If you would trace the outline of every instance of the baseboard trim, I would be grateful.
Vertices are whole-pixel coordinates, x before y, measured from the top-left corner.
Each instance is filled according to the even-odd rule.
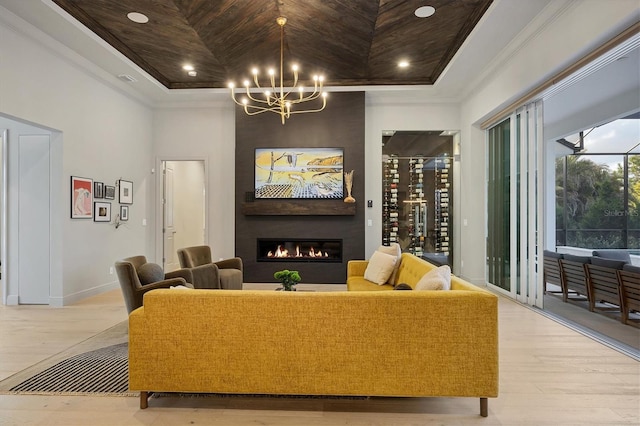
[[[114,281],[99,286],[87,289],[74,293],[66,295],[62,297],[49,297],[49,305],[53,307],[61,307],[70,305],[78,302],[84,299],[91,297],[110,291],[119,287],[118,281]]]

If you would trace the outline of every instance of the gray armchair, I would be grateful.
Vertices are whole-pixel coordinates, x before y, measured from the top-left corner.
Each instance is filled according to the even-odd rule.
[[[128,314],[143,305],[143,297],[145,293],[151,290],[159,288],[167,288],[180,285],[193,288],[193,285],[189,283],[193,280],[191,272],[183,269],[165,274],[161,266],[154,263],[149,263],[145,256],[133,256],[116,262],[115,267],[123,294]]]
[[[223,260],[216,262],[212,262],[210,246],[196,246],[179,249],[177,252],[181,268],[185,268],[192,269],[195,281],[198,274],[198,268],[205,266],[209,267],[214,266],[213,276],[209,275],[212,273],[209,269],[202,273],[211,277],[218,289],[228,289],[241,290],[243,282],[243,268],[242,259],[238,257]]]

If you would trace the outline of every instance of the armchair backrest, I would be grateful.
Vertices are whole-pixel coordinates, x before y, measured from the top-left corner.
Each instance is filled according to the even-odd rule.
[[[197,246],[182,248],[177,251],[179,261],[181,268],[192,268],[203,265],[212,263],[211,251],[209,246],[203,245],[201,246]]]
[[[145,256],[137,256],[128,258],[115,262],[115,267],[124,298],[127,311],[130,313],[138,307],[142,305],[142,294],[138,291],[142,286],[137,273],[136,268],[147,262]]]

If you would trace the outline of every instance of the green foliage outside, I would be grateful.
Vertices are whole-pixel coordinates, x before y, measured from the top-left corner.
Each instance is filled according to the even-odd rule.
[[[573,155],[566,157],[567,177],[565,184],[563,170],[565,158],[561,158],[556,161],[556,227],[558,231],[558,243],[570,246],[596,249],[617,248],[640,248],[640,214],[640,155],[628,155],[628,201],[625,207],[624,196],[624,168],[620,165],[613,171],[606,165],[596,163],[597,156]],[[565,242],[562,230],[567,230]],[[625,230],[629,236],[625,239]]]

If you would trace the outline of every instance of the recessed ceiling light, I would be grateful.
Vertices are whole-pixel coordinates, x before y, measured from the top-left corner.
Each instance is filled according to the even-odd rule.
[[[420,18],[424,18],[432,16],[435,12],[435,8],[431,6],[423,6],[418,8],[414,11],[415,15],[415,16]]]
[[[409,66],[409,62],[405,60],[401,60],[403,61],[398,62],[398,67],[403,68],[407,68]]]
[[[137,12],[131,12],[127,14],[128,19],[129,19],[134,22],[137,23],[143,24],[148,22],[149,18],[145,15],[141,13]]]
[[[192,66],[194,65],[186,64],[182,66],[183,70],[188,71],[193,71],[195,68]]]

